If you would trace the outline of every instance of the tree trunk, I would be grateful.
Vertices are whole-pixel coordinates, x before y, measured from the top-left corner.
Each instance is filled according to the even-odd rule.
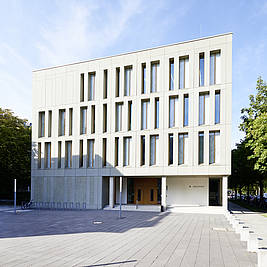
[[[263,192],[264,194],[263,189],[264,191],[263,186],[263,181],[261,180],[259,180],[260,194],[260,203],[263,203]]]
[[[235,186],[235,200],[237,200],[237,192],[238,194],[237,186]]]
[[[247,188],[247,203],[249,204],[250,197],[249,199],[250,195],[249,188],[250,190],[249,185],[248,183]]]
[[[241,196],[242,192],[241,189],[242,191],[242,187],[240,185],[239,189],[239,193],[240,195],[239,199],[242,200]]]

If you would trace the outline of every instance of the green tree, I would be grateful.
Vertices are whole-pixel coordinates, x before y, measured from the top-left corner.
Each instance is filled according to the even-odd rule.
[[[16,116],[9,109],[0,109],[0,198],[9,198],[9,199],[13,197],[13,183],[14,179],[17,179],[18,189],[26,186],[30,184],[31,162],[31,128],[27,120],[20,119]]]
[[[250,106],[241,110],[243,122],[240,126],[240,129],[246,133],[246,137],[247,142],[246,146],[251,149],[252,153],[249,157],[249,159],[255,159],[254,168],[264,175],[267,173],[267,85],[260,76],[257,81],[257,87],[256,85],[257,92],[256,96],[250,95]]]

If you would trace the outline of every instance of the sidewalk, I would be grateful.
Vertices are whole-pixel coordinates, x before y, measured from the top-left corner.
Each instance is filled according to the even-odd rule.
[[[267,217],[262,216],[265,213],[258,212],[254,212],[240,206],[229,201],[229,205],[228,208],[233,214],[247,225],[250,229],[256,233],[259,239],[259,245],[262,247],[267,247]]]

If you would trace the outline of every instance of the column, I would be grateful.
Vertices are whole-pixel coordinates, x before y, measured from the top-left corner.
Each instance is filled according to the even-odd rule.
[[[227,210],[228,208],[228,199],[227,195],[228,183],[228,176],[223,176],[222,181],[222,204],[223,208]]]
[[[114,206],[114,182],[115,178],[114,177],[110,177],[109,182],[109,204],[110,208],[113,208]]]
[[[166,205],[167,207],[166,198],[166,177],[162,177],[161,180],[161,204],[163,208],[163,211],[166,211]]]

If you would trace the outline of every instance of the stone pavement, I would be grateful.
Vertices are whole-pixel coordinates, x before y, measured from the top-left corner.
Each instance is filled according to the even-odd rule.
[[[213,214],[196,214],[141,212],[123,212],[123,218],[119,220],[117,211],[63,211],[35,210],[16,215],[9,212],[0,212],[0,266],[123,266],[201,266],[205,267],[212,266],[216,267],[225,266],[256,266],[257,257],[255,253],[247,253],[245,242],[240,242],[239,236],[234,233],[223,215]]]
[[[267,217],[261,215],[265,213],[251,211],[238,205],[229,201],[229,205],[228,209],[238,218],[245,223],[245,225],[249,227],[250,229],[256,233],[259,239],[259,245],[262,247],[267,247]]]

